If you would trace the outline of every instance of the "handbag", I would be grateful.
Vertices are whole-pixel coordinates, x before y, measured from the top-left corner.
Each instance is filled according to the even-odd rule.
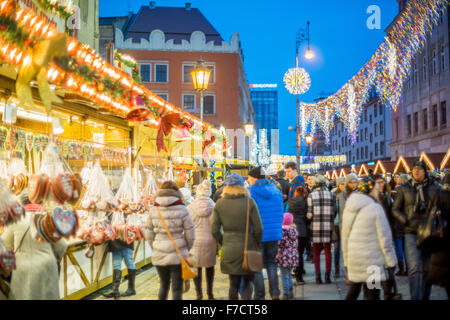
[[[442,245],[444,241],[444,230],[448,222],[443,218],[441,210],[438,204],[438,200],[440,197],[440,191],[434,198],[429,205],[426,212],[426,217],[422,223],[418,226],[417,235],[417,245],[418,249],[431,253],[437,251],[441,250]]]
[[[262,255],[258,248],[257,244],[255,241],[256,250],[248,250],[248,242],[249,228],[250,206],[250,198],[248,198],[247,205],[247,215],[245,239],[244,248],[244,253],[242,267],[243,270],[253,272],[259,272],[263,267],[263,262]]]
[[[182,279],[184,280],[188,280],[196,278],[198,274],[197,268],[193,267],[193,263],[188,262],[188,260],[183,257],[170,232],[168,228],[162,215],[159,207],[157,207],[157,209],[164,227],[169,237],[170,238],[175,249],[180,258],[181,265],[182,271]]]

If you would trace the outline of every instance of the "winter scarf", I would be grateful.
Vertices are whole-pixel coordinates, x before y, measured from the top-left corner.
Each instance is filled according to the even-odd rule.
[[[418,182],[413,178],[411,184],[412,182],[413,189],[414,187],[416,191],[415,208],[419,209],[419,211],[423,211],[426,207],[427,203],[425,198],[425,194],[423,190],[424,188],[428,186],[429,182],[427,177],[422,183]]]

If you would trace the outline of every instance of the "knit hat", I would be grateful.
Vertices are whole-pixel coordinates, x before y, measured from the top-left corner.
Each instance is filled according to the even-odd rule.
[[[232,173],[226,177],[226,179],[224,183],[225,186],[239,186],[243,187],[244,185],[244,179],[239,175],[235,173]]]
[[[259,166],[260,167],[256,167],[249,171],[249,176],[254,178],[257,179],[264,179],[266,175],[266,174],[263,168]]]
[[[211,182],[208,180],[204,180],[202,183],[197,186],[196,193],[196,197],[210,197],[211,195]]]
[[[359,183],[358,187],[358,191],[361,193],[365,194],[369,194],[373,189],[375,185],[375,183],[373,179],[369,177],[364,177]]]
[[[377,180],[383,180],[383,181],[385,180],[383,176],[380,174],[376,174],[375,173],[374,178],[375,183]]]
[[[283,226],[289,226],[293,224],[293,219],[294,221],[293,215],[290,213],[285,213],[283,217]]]
[[[348,175],[347,175],[345,179],[345,183],[346,185],[350,183],[353,180],[358,180],[358,178],[356,174],[352,173]]]
[[[342,183],[345,183],[345,178],[341,177],[341,178],[336,179],[336,185],[334,186],[338,187],[340,187],[338,186]]]
[[[424,160],[420,161],[420,159],[416,159],[418,160],[415,160],[411,168],[412,169],[417,166],[421,167],[426,173],[428,169],[426,164]]]

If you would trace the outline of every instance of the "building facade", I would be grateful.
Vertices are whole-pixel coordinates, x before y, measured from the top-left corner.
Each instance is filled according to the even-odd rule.
[[[374,90],[372,90],[369,95],[368,100],[361,114],[360,125],[358,129],[357,144],[352,144],[351,140],[342,122],[336,121],[335,125],[331,132],[332,155],[338,155],[345,154],[347,157],[347,162],[351,164],[357,164],[371,162],[375,162],[378,160],[389,159],[391,155],[390,145],[392,140],[391,117],[391,112],[384,107]]]
[[[72,0],[71,2],[74,9],[74,13],[71,17],[64,19],[55,14],[48,12],[48,10],[42,10],[40,1],[34,0],[18,0],[18,3],[21,7],[34,10],[38,15],[47,19],[47,21],[56,26],[59,32],[66,32],[71,36],[76,38],[81,42],[88,45],[93,49],[97,51],[99,50],[99,0]]]
[[[450,145],[450,128],[448,121],[450,114],[448,106],[450,99],[450,72],[449,37],[450,31],[448,7],[446,11],[432,30],[432,34],[428,36],[424,46],[413,59],[411,71],[403,87],[401,103],[392,116],[392,135],[391,154],[392,160],[396,160],[399,156],[410,157],[417,157],[423,151],[428,154],[445,153]],[[399,12],[403,11],[407,1],[399,0]]]
[[[266,129],[267,131],[268,146],[278,150],[278,134],[276,134],[279,128],[278,121],[278,95],[277,84],[250,84],[250,94],[255,114],[255,128],[258,132],[262,129]]]
[[[218,127],[222,125],[228,129],[242,129],[245,123],[254,123],[254,113],[247,82],[243,62],[244,58],[239,39],[238,32],[233,35],[229,44],[224,41],[221,36],[197,8],[192,8],[188,2],[184,8],[168,7],[157,7],[153,0],[149,6],[142,6],[136,14],[120,17],[100,18],[100,52],[103,56],[107,56],[107,47],[112,43],[117,50],[135,58],[139,64],[139,69],[142,83],[149,89],[171,103],[186,110],[196,116],[200,116],[200,95],[194,91],[190,72],[199,59],[203,59],[205,63],[212,71],[210,82],[207,90],[204,94],[204,120]]]

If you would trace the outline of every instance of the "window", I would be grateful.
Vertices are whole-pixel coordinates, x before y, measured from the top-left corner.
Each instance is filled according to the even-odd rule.
[[[183,83],[192,83],[192,79],[191,72],[195,65],[195,64],[190,63],[192,64],[183,64]],[[215,83],[215,66],[213,65],[209,65],[206,63],[205,62],[205,66],[211,70],[211,73],[209,83]]]
[[[412,130],[411,115],[408,115],[407,118],[407,132],[408,136],[411,136],[412,134]]]
[[[144,82],[150,82],[151,80],[151,65],[149,64],[140,64],[140,71],[141,81]]]
[[[364,156],[364,150],[361,146],[361,160],[363,160]]]
[[[339,153],[341,153],[341,146],[339,144]]]
[[[351,159],[352,155],[351,149],[349,152],[349,159]]]
[[[441,70],[444,71],[445,69],[445,45],[443,44],[441,44]]]
[[[183,109],[190,110],[194,110],[196,106],[196,103],[195,94],[183,94]]]
[[[423,80],[425,81],[427,78],[427,64],[426,57],[423,57]]]
[[[373,160],[373,152],[370,152],[370,160]]]
[[[379,127],[380,135],[383,135],[384,134],[384,130],[383,121],[380,121]]]
[[[433,105],[432,107],[433,117],[433,126],[435,129],[438,125],[438,116],[437,105]]]
[[[418,112],[415,112],[414,115],[414,133],[417,134],[419,130],[418,127],[419,129],[418,120]]]
[[[205,95],[204,98],[204,114],[207,115],[214,115],[215,113],[215,96],[213,95]]]
[[[370,143],[373,143],[373,135],[374,134],[370,133]]]
[[[369,124],[372,124],[372,115],[370,115],[369,118]]]
[[[432,53],[432,63],[433,71],[433,75],[436,75],[437,73],[437,61],[436,50],[433,50]]]
[[[359,156],[360,152],[359,154],[359,149],[355,150],[357,151],[356,155],[356,159],[359,160]]]
[[[363,121],[367,122],[367,110],[368,109],[364,110],[364,118],[365,120]]]
[[[384,153],[384,141],[380,142],[380,155],[383,155]]]
[[[168,102],[168,94],[166,93],[160,93],[162,94],[157,94],[158,96]]]
[[[369,129],[365,128],[365,138],[366,142],[368,139],[368,130]]]
[[[378,143],[375,143],[375,157],[378,157]]]
[[[194,65],[183,65],[183,82],[186,83],[192,83],[192,79],[191,72],[194,67]]]
[[[446,126],[446,101],[442,101],[444,102],[441,102],[441,126]]]
[[[155,64],[155,78],[154,76],[155,82],[168,82],[168,65],[166,64]]]
[[[378,107],[376,103],[374,106],[374,117],[377,117],[378,115]]]
[[[376,123],[374,127],[375,137],[379,136],[378,135],[378,123]]]
[[[344,139],[345,143],[345,146],[348,146],[348,137],[345,137],[345,141]]]
[[[415,63],[414,64],[414,84],[417,85],[418,81],[418,69],[417,64],[418,66],[417,62]]]
[[[344,146],[344,137],[342,137],[341,140],[341,145]]]
[[[427,131],[428,129],[428,111],[427,109],[423,109],[422,114],[423,114],[422,118],[423,116],[423,131]]]
[[[368,158],[368,146],[365,146],[365,157]]]

